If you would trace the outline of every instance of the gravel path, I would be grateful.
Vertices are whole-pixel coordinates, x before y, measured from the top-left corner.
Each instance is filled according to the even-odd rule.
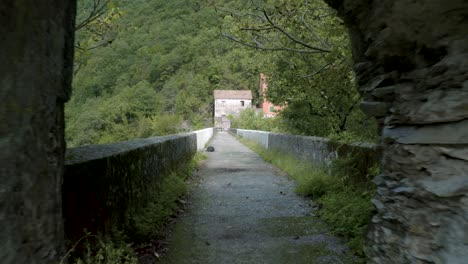
[[[168,255],[162,259],[160,263],[204,263],[208,264],[263,263],[351,263],[346,248],[340,240],[329,234],[324,224],[313,215],[313,210],[308,201],[294,194],[294,182],[276,168],[265,162],[261,158],[230,135],[224,132],[219,132],[211,143],[216,152],[207,153],[208,159],[201,169],[199,182],[193,186],[187,212],[180,217],[171,238]]]

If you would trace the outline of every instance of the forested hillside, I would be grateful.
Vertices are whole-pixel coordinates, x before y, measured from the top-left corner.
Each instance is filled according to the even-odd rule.
[[[72,100],[68,103],[66,111],[67,123],[67,140],[70,146],[118,141],[131,138],[174,133],[184,130],[211,126],[212,106],[212,90],[217,89],[255,89],[257,85],[258,64],[256,63],[254,51],[240,47],[220,35],[220,26],[222,19],[213,6],[206,1],[160,0],[134,0],[130,1],[119,1],[110,6],[102,18],[77,31],[77,42],[75,70]],[[86,18],[92,9],[93,0],[80,0],[78,20]]]
[[[79,0],[77,23],[73,91],[73,96],[66,108],[66,138],[69,146],[112,142],[134,138],[169,134],[195,129],[212,125],[213,106],[212,90],[217,89],[251,89],[258,98],[258,73],[265,72],[269,77],[269,99],[278,104],[287,105],[287,110],[274,120],[268,122],[268,128],[280,131],[322,136],[333,134],[353,134],[365,139],[372,139],[374,124],[365,118],[358,108],[359,96],[353,87],[354,78],[351,68],[347,34],[336,15],[320,1],[267,1],[231,0],[218,1],[148,0]],[[263,123],[257,116],[250,119],[253,123]],[[257,124],[242,124],[246,126],[253,125],[263,128]]]

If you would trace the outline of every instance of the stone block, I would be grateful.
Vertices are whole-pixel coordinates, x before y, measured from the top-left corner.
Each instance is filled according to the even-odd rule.
[[[468,119],[458,122],[419,126],[407,126],[389,127],[385,127],[383,131],[383,135],[384,140],[390,139],[402,144],[468,144]]]
[[[361,109],[366,115],[376,117],[380,117],[384,116],[388,113],[390,106],[390,104],[384,102],[368,101],[362,101],[360,105]]]

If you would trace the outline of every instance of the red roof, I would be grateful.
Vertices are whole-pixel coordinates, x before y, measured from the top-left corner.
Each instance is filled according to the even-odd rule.
[[[237,99],[252,100],[252,94],[251,90],[214,90],[214,98],[217,99]]]

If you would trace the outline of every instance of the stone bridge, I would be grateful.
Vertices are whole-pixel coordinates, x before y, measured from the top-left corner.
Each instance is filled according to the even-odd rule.
[[[146,205],[155,186],[161,183],[162,179],[191,160],[197,151],[203,150],[205,145],[213,135],[213,128],[208,128],[199,131],[183,134],[134,140],[109,144],[86,146],[68,149],[66,155],[64,182],[62,188],[64,224],[66,238],[74,242],[82,237],[84,229],[92,233],[103,232],[107,234],[116,229],[121,229],[123,225],[127,224],[129,214]]]
[[[369,234],[371,244],[370,261],[374,263],[463,263],[468,257],[468,67],[468,2],[464,0],[324,0],[336,9],[350,31],[357,83],[363,97],[362,109],[378,119],[381,127],[382,173],[377,180],[378,193],[376,197],[378,213]],[[31,0],[19,1],[7,0],[0,2],[0,84],[1,90],[0,121],[0,227],[0,257],[4,263],[54,263],[64,250],[63,241],[64,233],[61,189],[65,167],[64,104],[70,97],[73,60],[75,1],[43,0],[40,4]]]
[[[92,145],[68,149],[66,154],[64,182],[62,188],[62,194],[65,236],[68,240],[75,241],[82,237],[84,229],[92,233],[103,232],[107,234],[127,224],[129,214],[140,208],[144,207],[150,194],[154,190],[153,186],[158,184],[167,176],[192,159],[196,151],[201,151],[213,136],[214,128],[208,128],[190,133],[134,140],[100,145]],[[340,156],[344,156],[356,149],[364,150],[363,159],[372,160],[367,164],[372,164],[378,160],[379,152],[375,146],[370,144],[352,145],[344,145],[333,143],[324,138],[299,136],[241,129],[231,129],[231,132],[247,139],[253,140],[268,149],[281,152],[309,162],[320,163],[328,163]]]

